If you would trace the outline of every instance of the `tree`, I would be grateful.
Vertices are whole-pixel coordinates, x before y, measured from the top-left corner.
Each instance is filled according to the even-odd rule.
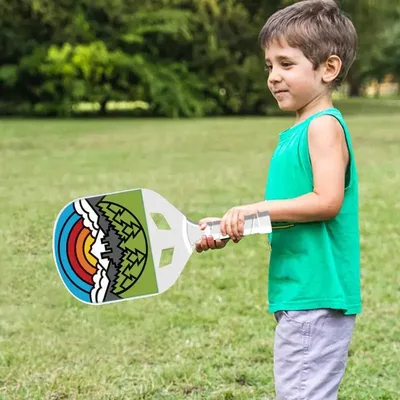
[[[103,113],[109,100],[144,100],[150,103],[155,113],[171,116],[184,115],[190,116],[203,114],[201,104],[202,86],[195,73],[190,72],[184,62],[170,57],[159,57],[163,42],[169,42],[175,49],[192,39],[189,26],[192,15],[189,11],[171,8],[157,9],[158,4],[144,1],[102,0],[94,2],[86,0],[67,0],[56,2],[45,0],[26,0],[21,4],[18,0],[0,3],[1,26],[6,28],[0,32],[1,42],[9,44],[0,55],[0,99],[7,102],[11,109],[28,103],[27,110],[33,112],[44,108],[46,113],[70,113],[72,104],[79,101],[99,102]],[[4,17],[11,14],[15,17],[11,20]]]
[[[361,87],[366,80],[380,70],[371,69],[373,55],[379,47],[380,43],[377,37],[391,20],[392,11],[398,3],[398,0],[382,0],[378,2],[369,0],[358,1],[350,0],[341,0],[341,7],[351,18],[356,28],[358,36],[358,51],[356,59],[349,72],[347,80],[349,84],[349,95],[353,97],[361,95]]]
[[[400,50],[399,46],[400,40],[400,7],[393,10],[392,15],[393,19],[393,23],[391,24],[379,34],[377,38],[380,45],[374,47],[374,51],[371,56],[371,60],[370,67],[368,71],[368,75],[375,78],[380,82],[382,81],[385,76],[389,75],[393,76],[399,85],[399,94],[400,92]]]

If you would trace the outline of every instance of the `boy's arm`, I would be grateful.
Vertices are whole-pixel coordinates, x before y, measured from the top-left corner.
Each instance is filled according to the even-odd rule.
[[[272,221],[306,222],[331,219],[339,213],[343,202],[346,170],[349,160],[349,155],[344,132],[339,122],[332,116],[322,116],[312,121],[309,126],[308,137],[309,149],[312,166],[314,185],[313,191],[294,199],[265,201],[254,204],[255,208],[260,212],[269,211]]]
[[[330,219],[336,216],[340,210],[343,202],[346,170],[349,160],[349,155],[344,133],[340,123],[332,116],[322,116],[310,122],[308,134],[309,150],[312,166],[314,186],[313,191],[293,199],[264,201],[232,208],[224,216],[221,220],[221,231],[223,235],[228,234],[235,243],[240,240],[243,232],[245,216],[258,212],[268,211],[272,222],[310,222]]]

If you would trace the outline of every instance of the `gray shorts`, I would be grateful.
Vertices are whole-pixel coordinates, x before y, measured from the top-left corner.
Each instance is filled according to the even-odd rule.
[[[317,310],[293,311],[280,311],[275,313],[275,317],[278,323],[275,333],[274,354],[274,372],[276,396],[276,400],[336,400],[338,396],[338,390],[345,371],[349,347],[355,323],[355,315],[344,315],[342,311],[329,309],[315,309]]]

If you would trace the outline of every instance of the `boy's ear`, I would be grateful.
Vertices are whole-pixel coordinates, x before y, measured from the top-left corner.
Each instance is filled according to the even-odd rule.
[[[335,55],[331,55],[326,61],[324,65],[322,77],[322,79],[325,83],[329,83],[333,82],[340,72],[342,66],[342,62],[340,58]]]

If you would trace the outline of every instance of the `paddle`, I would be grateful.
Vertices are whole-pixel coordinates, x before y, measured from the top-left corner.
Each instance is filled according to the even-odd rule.
[[[204,235],[211,235],[216,239],[228,238],[221,234],[218,221],[208,223],[206,230],[201,230],[198,224],[190,220],[158,193],[147,189],[135,189],[125,191],[78,199],[68,204],[59,214],[54,227],[53,242],[53,254],[60,277],[70,293],[80,301],[91,304],[101,304],[153,296],[164,292],[175,283],[195,248],[195,244]],[[272,229],[268,212],[245,217],[244,235],[270,233]],[[162,252],[168,249],[173,249],[172,260],[164,266],[160,264]],[[164,223],[170,229],[159,229],[156,220],[161,216],[166,219]]]

